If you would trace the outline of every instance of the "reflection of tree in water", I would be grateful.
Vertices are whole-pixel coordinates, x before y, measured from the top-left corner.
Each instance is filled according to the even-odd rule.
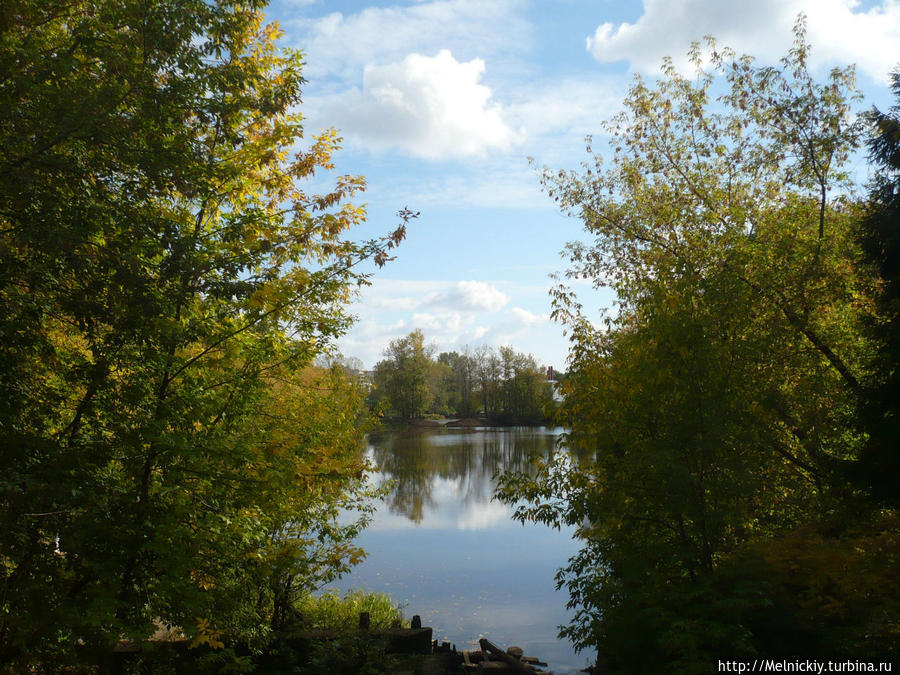
[[[391,513],[404,515],[418,524],[422,521],[425,508],[435,506],[432,493],[438,478],[446,480],[451,485],[455,485],[456,502],[466,504],[487,504],[491,499],[495,486],[493,476],[502,471],[528,472],[532,458],[549,456],[555,445],[555,436],[541,430],[523,429],[471,430],[444,429],[424,431],[392,432],[373,434],[370,440],[373,451],[373,459],[386,480],[394,480],[394,486],[387,499]]]

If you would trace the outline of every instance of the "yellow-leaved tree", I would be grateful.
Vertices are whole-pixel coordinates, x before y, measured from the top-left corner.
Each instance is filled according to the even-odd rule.
[[[358,411],[362,393],[338,372],[311,372],[307,366],[350,325],[344,307],[367,276],[358,266],[368,258],[381,265],[405,234],[403,225],[382,240],[356,243],[345,232],[365,217],[364,209],[347,201],[365,187],[362,177],[340,176],[325,194],[307,193],[302,180],[331,168],[340,137],[328,130],[301,148],[301,55],[278,47],[278,26],[266,25],[260,0],[14,0],[4,5],[0,32],[0,501],[0,668],[94,661],[122,638],[146,639],[162,621],[205,639],[252,642],[283,621],[295,589],[327,579],[360,555],[348,542],[357,525],[337,526],[336,511],[363,490]]]

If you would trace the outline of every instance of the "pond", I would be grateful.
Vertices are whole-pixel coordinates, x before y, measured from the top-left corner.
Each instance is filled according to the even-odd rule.
[[[406,618],[419,613],[424,625],[433,626],[435,639],[452,641],[460,649],[477,649],[477,639],[484,636],[503,648],[516,643],[527,655],[542,658],[557,675],[577,672],[588,664],[592,654],[576,655],[570,643],[557,639],[558,625],[568,622],[567,592],[555,590],[554,575],[579,548],[570,530],[556,530],[540,525],[522,525],[511,518],[514,509],[491,499],[496,485],[493,476],[504,469],[527,470],[532,456],[547,456],[554,450],[558,429],[521,428],[433,429],[371,433],[369,439],[368,456],[379,469],[376,482],[394,481],[392,489],[378,509],[373,523],[357,540],[369,555],[352,573],[331,586],[342,590],[356,588],[389,593],[395,603],[402,604]]]

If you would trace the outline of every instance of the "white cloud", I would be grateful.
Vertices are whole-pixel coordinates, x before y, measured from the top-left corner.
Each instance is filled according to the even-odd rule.
[[[347,335],[338,342],[343,354],[360,358],[370,367],[383,358],[383,350],[390,341],[406,335],[416,328],[423,330],[428,341],[437,343],[441,351],[459,349],[468,344],[475,344],[490,331],[484,325],[507,321],[506,313],[500,310],[509,303],[509,296],[491,283],[475,281],[419,281],[376,279],[371,287],[364,289],[362,299],[352,310],[359,315],[359,319]]]
[[[813,48],[811,57],[814,64],[833,63],[857,63],[859,69],[878,81],[883,81],[896,62],[897,46],[900,42],[900,4],[895,0],[885,0],[866,11],[860,10],[859,0],[757,0],[753,2],[729,0],[644,0],[644,13],[635,23],[601,24],[587,41],[588,50],[600,61],[607,62],[626,59],[638,70],[656,72],[663,56],[671,56],[677,64],[684,63],[684,55],[690,42],[711,34],[721,43],[770,63],[785,54],[792,40],[791,30],[799,12],[808,16],[808,36]]]
[[[611,83],[611,78],[539,75],[527,62],[538,28],[527,17],[526,0],[431,0],[403,6],[369,7],[348,15],[337,12],[315,18],[296,17],[285,22],[292,44],[303,50],[307,64],[303,72],[310,81],[303,104],[309,130],[335,125],[355,150],[358,145],[375,151],[391,148],[430,159],[474,157],[489,161],[491,152],[509,159],[508,150],[538,158],[541,162],[565,162],[581,160],[584,134],[599,132],[599,122],[609,116],[625,89],[621,82]],[[550,202],[541,194],[533,174],[518,170],[515,180],[508,175],[508,165],[482,180],[486,170],[479,165],[478,175],[466,176],[450,173],[419,190],[421,207],[464,203],[501,208],[551,208]]]
[[[436,344],[439,352],[474,348],[483,344],[494,346],[509,345],[521,352],[534,354],[538,361],[559,366],[564,363],[568,345],[560,327],[539,309],[546,307],[547,285],[533,285],[508,282],[426,281],[375,279],[373,285],[363,290],[362,300],[350,309],[360,317],[349,333],[337,342],[342,354],[361,358],[368,369],[383,358],[383,351],[390,341],[405,336],[417,328],[423,330],[427,342]]]
[[[412,324],[423,331],[431,339],[442,337],[446,340],[449,336],[453,342],[467,321],[460,312],[452,311],[443,311],[445,312],[433,313],[427,312],[414,314],[412,318]],[[438,338],[439,343],[443,342]]]
[[[412,311],[425,308],[433,308],[469,312],[496,312],[509,302],[509,296],[495,286],[487,282],[471,281],[448,282],[444,281],[414,281],[376,280],[371,289],[365,290],[365,301],[367,305],[380,309],[399,311]]]
[[[527,327],[546,322],[549,320],[549,316],[535,314],[519,307],[512,307],[507,313],[510,325],[520,327]]]
[[[362,91],[355,88],[328,98],[324,104],[324,115],[348,134],[375,148],[398,148],[416,156],[432,159],[484,155],[489,149],[508,149],[516,140],[516,134],[504,121],[502,107],[491,102],[491,89],[478,82],[485,71],[485,62],[478,58],[467,62],[458,62],[448,50],[442,50],[433,57],[410,53],[403,61],[383,66],[367,65],[364,72]]]
[[[508,295],[489,283],[476,281],[461,281],[456,284],[455,288],[435,298],[432,304],[445,305],[463,310],[496,312],[509,302]]]
[[[531,27],[517,12],[526,5],[524,0],[436,0],[411,6],[370,7],[354,14],[347,15],[337,12],[315,19],[299,18],[287,20],[286,25],[293,38],[293,43],[305,53],[309,65],[304,74],[311,79],[318,79],[325,75],[338,75],[345,78],[357,76],[364,64],[393,62],[412,52],[428,51],[439,45],[461,54],[490,56],[516,52],[526,47],[530,40]]]
[[[493,344],[499,344],[512,346],[518,350],[527,352],[532,348],[530,344],[522,344],[522,338],[532,332],[537,328],[548,325],[550,321],[549,315],[533,313],[520,307],[512,307],[504,312],[502,317],[482,336],[485,342]]]
[[[448,310],[431,312],[418,312],[405,319],[388,323],[380,323],[376,314],[362,318],[338,343],[341,351],[344,355],[359,357],[369,368],[382,359],[384,350],[390,341],[405,336],[415,329],[421,329],[424,333],[428,344],[436,344],[440,351],[457,349],[476,340],[479,330],[475,315],[471,313]]]
[[[383,358],[383,352],[390,341],[406,335],[416,327],[405,320],[384,323],[380,323],[373,317],[362,317],[353,327],[350,332],[338,341],[338,347],[343,355],[361,358],[366,368],[370,368]]]
[[[440,175],[411,178],[395,181],[390,187],[398,193],[415,195],[415,207],[423,209],[464,207],[468,208],[507,209],[542,209],[558,212],[557,205],[541,190],[539,178],[524,157],[511,161],[507,155],[505,166],[495,166],[488,162],[480,161],[453,172],[448,171]],[[580,160],[583,153],[583,140],[579,138],[571,142],[571,147],[579,149],[572,162]],[[550,160],[543,148],[535,148],[541,162]],[[377,186],[367,194],[381,196]]]
[[[601,130],[599,122],[610,116],[620,108],[626,82],[621,78],[604,76],[594,78],[576,77],[558,78],[552,81],[531,83],[520,92],[520,96],[507,107],[507,117],[515,124],[522,127],[529,136],[576,132],[583,135]]]

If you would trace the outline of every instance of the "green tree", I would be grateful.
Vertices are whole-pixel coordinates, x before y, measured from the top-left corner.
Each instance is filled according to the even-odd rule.
[[[417,329],[404,338],[399,338],[390,342],[384,353],[386,359],[376,364],[374,378],[376,388],[384,394],[391,410],[401,418],[410,419],[417,417],[427,410],[433,400],[433,389],[430,378],[434,375],[432,356],[434,349],[430,346],[426,346],[423,332]]]
[[[418,330],[406,337],[391,342],[385,353],[388,358],[378,363],[375,369],[376,388],[371,401],[377,405],[380,399],[399,416],[409,419],[425,412],[447,415],[453,413],[466,417],[477,415],[479,400],[488,418],[497,423],[531,425],[543,422],[552,403],[551,392],[542,367],[531,356],[519,353],[510,347],[501,347],[499,353],[484,344],[471,353],[467,348],[462,352],[442,352],[435,361],[432,357],[434,349],[425,346],[423,333]]]
[[[241,507],[214,520],[210,526],[211,542],[205,544],[208,554],[201,561],[193,560],[187,573],[200,587],[195,607],[216,603],[208,608],[204,620],[233,639],[244,631],[266,637],[267,632],[284,629],[297,621],[296,603],[309,592],[329,582],[361,559],[364,553],[353,544],[353,539],[368,518],[370,507],[360,510],[356,502],[372,492],[363,484],[368,466],[363,458],[361,432],[368,417],[364,402],[365,390],[339,366],[327,369],[308,367],[301,370],[278,368],[267,376],[268,391],[255,410],[253,424],[244,426],[245,440],[250,447],[244,453],[243,475],[246,482],[240,491],[232,489],[224,493]],[[219,531],[234,528],[233,536],[258,538],[252,547],[245,544],[220,550]],[[234,627],[223,622],[222,604],[230,599],[233,611],[248,623]],[[360,519],[347,525],[337,524],[340,510],[361,511]],[[255,562],[248,565],[244,559],[250,554]],[[203,539],[202,529],[193,536]]]
[[[499,350],[501,380],[499,384],[501,406],[498,412],[498,419],[505,424],[517,424],[524,425],[539,424],[543,421],[551,399],[550,385],[546,382],[545,369],[536,362],[533,356],[517,352],[512,347],[502,346]]]
[[[429,389],[429,399],[428,412],[439,415],[446,416],[451,414],[458,408],[459,396],[455,390],[453,372],[449,365],[439,360],[430,360],[427,377],[427,381]]]
[[[860,236],[867,260],[877,272],[884,285],[878,297],[878,312],[870,327],[871,334],[881,345],[875,363],[876,379],[867,387],[860,406],[863,427],[868,433],[869,439],[860,464],[853,473],[856,480],[871,490],[875,496],[896,508],[900,494],[900,457],[896,435],[900,411],[900,104],[895,104],[887,114],[874,108],[867,117],[873,131],[868,142],[871,160],[878,169],[870,195],[870,209],[864,220]],[[896,99],[900,102],[900,69],[892,74],[892,88]]]
[[[475,364],[474,359],[467,346],[462,353],[456,352],[444,352],[439,355],[438,361],[447,365],[450,369],[450,379],[446,382],[445,387],[450,393],[449,397],[453,404],[453,408],[460,417],[474,417],[477,412],[477,407],[475,383]]]
[[[476,382],[481,394],[482,411],[487,417],[492,419],[496,417],[500,409],[500,382],[501,378],[500,361],[495,352],[489,346],[481,345],[475,351],[473,355]]]
[[[585,545],[558,578],[569,590],[575,619],[563,632],[580,647],[596,647],[612,673],[664,669],[670,672],[707,672],[717,654],[776,653],[776,640],[806,634],[798,622],[774,631],[772,622],[753,623],[752,612],[772,618],[773,586],[766,573],[741,567],[746,583],[727,585],[725,569],[752,541],[785,536],[808,524],[834,530],[874,512],[841,477],[859,458],[864,439],[853,430],[860,385],[871,377],[872,342],[863,338],[862,325],[872,310],[874,285],[855,239],[860,208],[842,195],[849,183],[843,167],[857,140],[851,121],[852,70],[834,70],[827,84],[816,83],[806,69],[808,49],[800,22],[794,47],[777,68],[758,66],[710,43],[707,55],[696,44],[690,53],[697,77],[682,76],[668,60],[655,87],[637,79],[624,102],[625,110],[608,125],[612,140],[606,163],[598,154],[584,173],[544,171],[544,186],[568,213],[581,217],[593,242],[570,244],[571,274],[615,289],[618,308],[599,328],[584,314],[574,294],[561,283],[554,292],[555,316],[568,327],[572,345],[563,416],[570,430],[563,443],[578,456],[593,455],[592,461],[574,462],[566,452],[544,466],[536,479],[511,474],[501,482],[501,498],[530,500],[519,518],[575,526]],[[851,644],[837,628],[816,644],[832,653],[851,654],[861,643]],[[712,90],[723,80],[724,95],[713,100]],[[811,589],[794,585],[795,601]],[[773,577],[785,570],[766,562]],[[707,56],[714,71],[701,69]]]
[[[346,491],[360,490],[355,418],[342,413],[324,396],[321,406],[334,416],[307,415],[315,408],[302,383],[304,367],[350,324],[343,307],[366,275],[356,270],[363,258],[382,264],[405,233],[402,227],[382,241],[356,244],[342,234],[365,217],[364,210],[345,201],[365,186],[360,177],[342,176],[327,194],[307,194],[298,181],[329,168],[340,139],[332,129],[293,156],[302,131],[299,113],[301,57],[277,47],[278,27],[265,25],[259,0],[72,1],[16,2],[4,6],[0,37],[0,460],[2,467],[0,660],[4,663],[71,661],[76,647],[104,651],[122,637],[146,638],[160,619],[202,636],[220,630],[243,641],[263,637],[278,606],[277,592],[263,577],[278,567],[279,578],[316,580],[356,556],[332,518]],[[303,423],[287,414],[277,423],[262,423],[279,410],[296,411]],[[331,384],[352,398],[355,394],[336,379]]]
[[[443,402],[448,414],[459,414],[462,399],[461,388],[461,380],[459,371],[460,361],[460,355],[456,352],[442,352],[438,356],[436,362],[440,369],[438,386],[440,398]]]

